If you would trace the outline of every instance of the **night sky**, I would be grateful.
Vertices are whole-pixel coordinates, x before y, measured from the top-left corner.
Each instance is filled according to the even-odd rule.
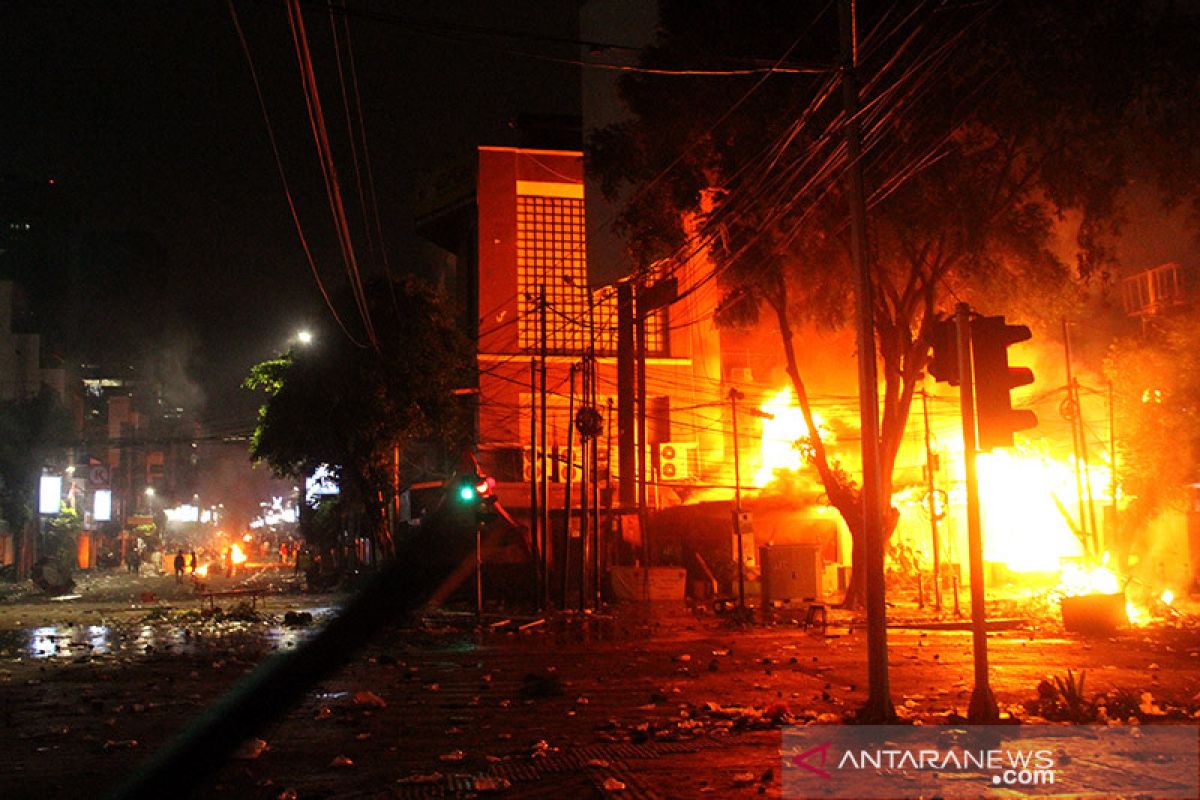
[[[137,341],[153,340],[154,368],[174,396],[217,426],[250,419],[255,400],[236,388],[250,365],[287,347],[287,337],[304,323],[328,319],[292,227],[250,77],[226,4],[220,0],[178,2],[46,2],[0,3],[0,172],[44,184],[53,178],[56,197],[77,215],[80,236],[76,271],[42,279],[67,284],[53,322],[91,358],[128,358]],[[509,124],[520,112],[579,114],[579,74],[569,65],[517,55],[514,51],[573,58],[579,47],[552,38],[577,39],[573,2],[377,2],[369,7],[392,20],[351,17],[351,33],[386,248],[393,269],[418,268],[426,248],[414,236],[410,198],[415,181],[431,169],[469,155],[475,143],[515,144]],[[288,177],[322,274],[336,287],[342,272],[307,119],[287,18],[277,0],[236,0],[236,7],[260,76]],[[360,219],[327,12],[305,4],[305,22],[352,226]],[[495,30],[528,32],[532,37],[495,36]]]

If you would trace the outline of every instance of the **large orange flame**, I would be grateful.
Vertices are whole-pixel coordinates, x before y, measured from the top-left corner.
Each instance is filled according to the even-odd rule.
[[[767,396],[760,408],[762,412],[771,416],[762,418],[761,463],[753,479],[753,485],[759,488],[769,485],[780,472],[796,472],[802,469],[806,464],[805,443],[810,434],[793,389],[789,386]],[[829,444],[833,436],[824,426],[820,415],[814,412],[813,417],[825,442]]]

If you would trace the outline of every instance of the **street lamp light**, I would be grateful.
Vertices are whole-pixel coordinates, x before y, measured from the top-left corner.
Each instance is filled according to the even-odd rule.
[[[295,334],[295,340],[300,344],[306,346],[312,343],[314,337],[310,330],[302,329]]]

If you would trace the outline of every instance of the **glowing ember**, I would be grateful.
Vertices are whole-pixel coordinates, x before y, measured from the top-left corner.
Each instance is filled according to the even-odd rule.
[[[805,466],[804,445],[799,443],[810,435],[792,387],[786,387],[766,397],[760,409],[774,418],[762,418],[761,465],[753,480],[753,484],[761,488],[771,483],[780,471],[797,471]],[[819,415],[814,412],[814,419],[827,443],[831,442],[832,438]]]
[[[235,543],[231,546],[230,559],[233,565],[239,565],[245,563],[248,558],[242,549],[238,544]]]

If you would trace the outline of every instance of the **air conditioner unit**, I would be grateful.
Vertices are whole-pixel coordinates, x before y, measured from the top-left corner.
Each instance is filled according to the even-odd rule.
[[[697,449],[697,442],[664,442],[658,444],[659,472],[659,479],[664,482],[677,482],[690,479],[693,475],[692,463]]]

